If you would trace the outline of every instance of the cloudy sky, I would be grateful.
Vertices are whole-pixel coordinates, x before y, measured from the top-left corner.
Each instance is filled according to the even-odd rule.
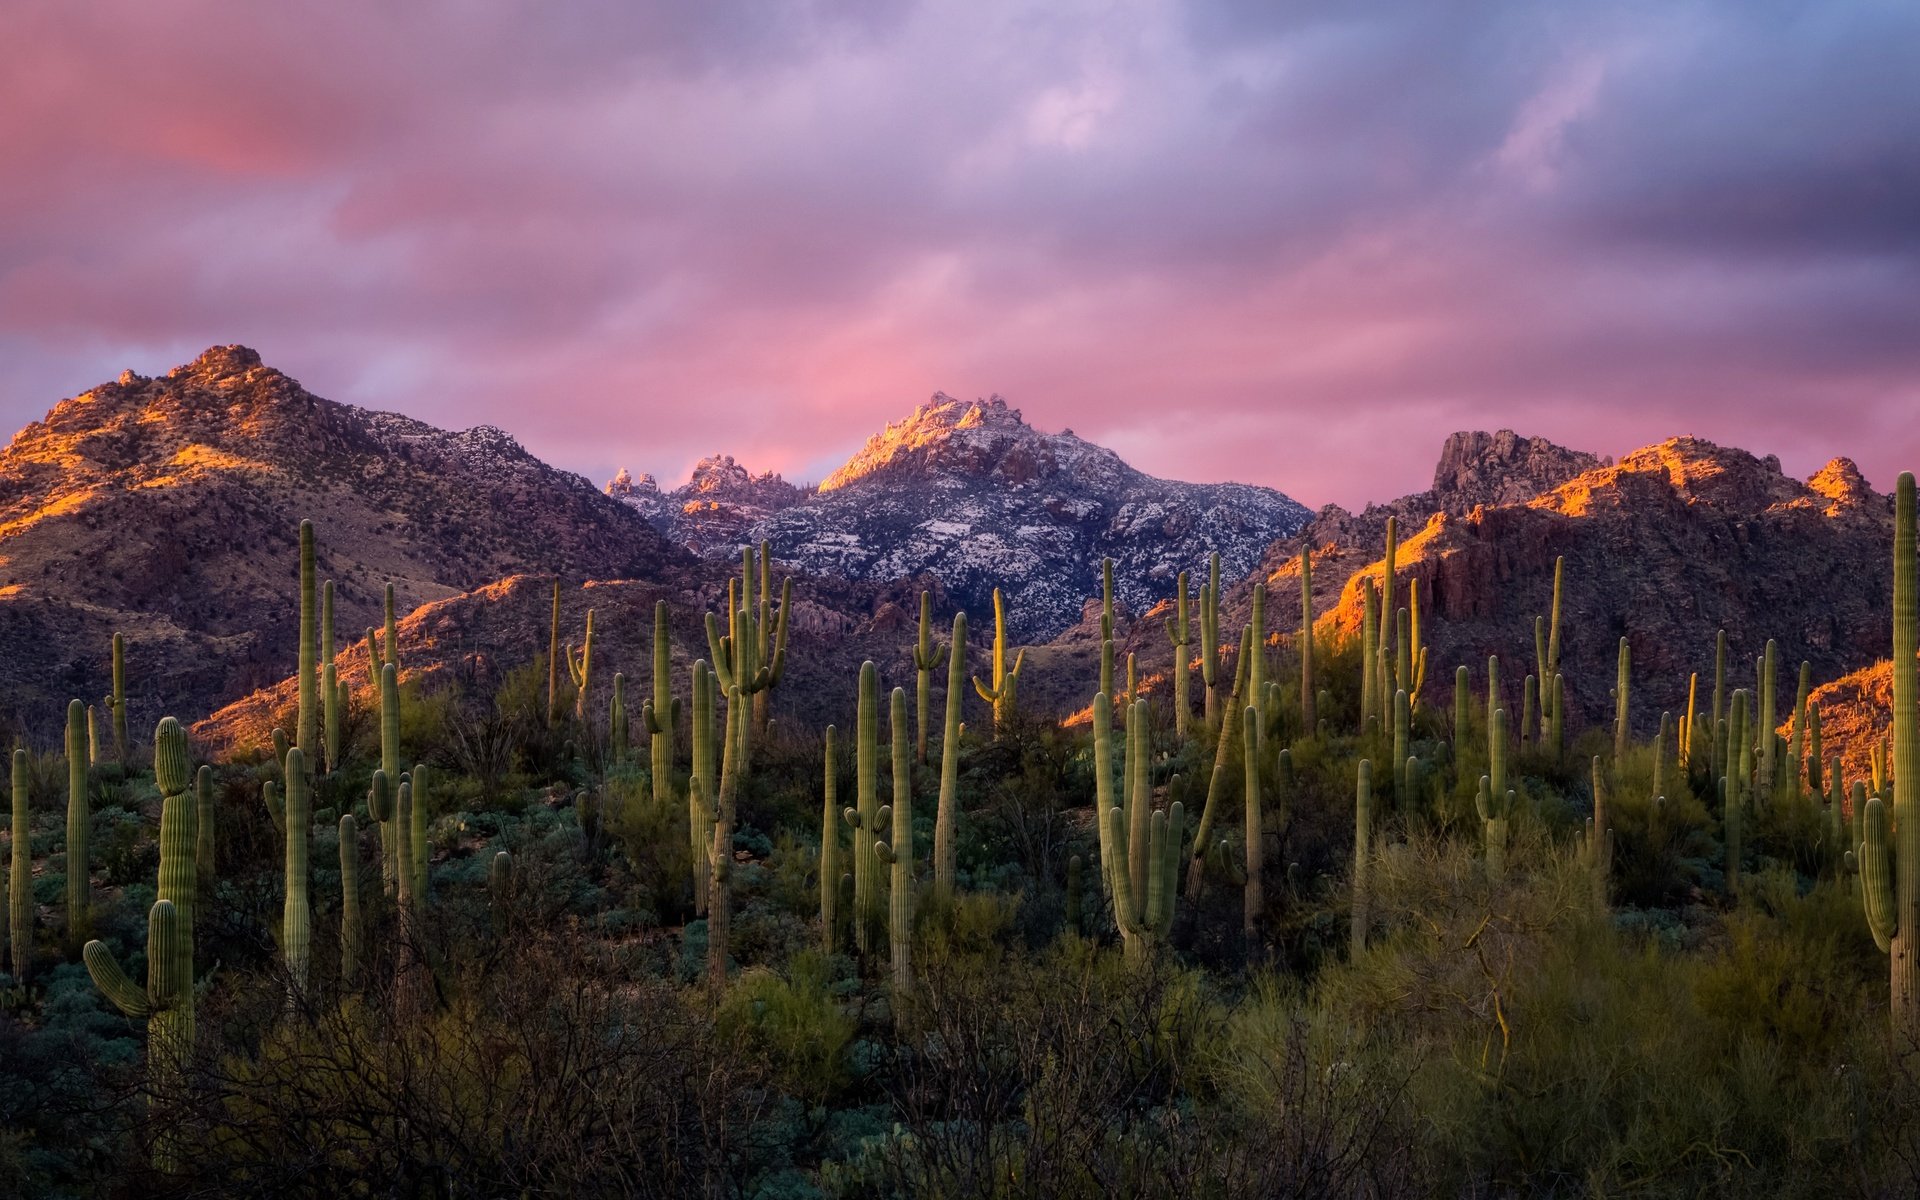
[[[1126,0],[863,5],[844,0],[672,3],[120,3],[8,0],[0,25],[0,416],[10,429],[126,367],[157,374],[214,343],[245,342],[320,394],[456,425],[498,423],[548,460],[603,480],[619,464],[677,479],[706,452],[812,480],[937,389],[968,398],[999,391],[1043,429],[1070,427],[1159,475],[1272,484],[1311,504],[1382,499],[1424,486],[1447,431],[1508,426],[1608,454],[1684,431],[1776,454],[1801,475],[1838,453],[1855,457],[1878,487],[1920,461],[1920,7],[1909,0],[1401,3]]]

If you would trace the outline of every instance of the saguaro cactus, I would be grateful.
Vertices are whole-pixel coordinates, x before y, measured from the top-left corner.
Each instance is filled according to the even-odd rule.
[[[1507,748],[1507,714],[1503,708],[1494,712],[1489,728],[1490,773],[1482,777],[1475,807],[1484,826],[1486,863],[1489,879],[1498,882],[1504,874],[1504,856],[1513,796],[1505,787]]]
[[[1410,739],[1410,699],[1404,687],[1394,693],[1394,712],[1392,749],[1394,770],[1394,803],[1404,812],[1410,805],[1412,800],[1406,766],[1409,755]]]
[[[1300,555],[1301,627],[1299,642],[1301,661],[1301,707],[1303,736],[1312,737],[1317,729],[1317,719],[1314,667],[1315,650],[1313,624],[1312,583],[1312,560],[1310,547],[1303,545]]]
[[[1385,530],[1385,551],[1379,613],[1381,623],[1379,629],[1380,644],[1376,651],[1378,676],[1375,692],[1382,705],[1382,717],[1386,717],[1385,708],[1400,685],[1393,677],[1393,667],[1396,661],[1392,651],[1391,642],[1396,631],[1393,626],[1396,610],[1394,602],[1395,578],[1397,571],[1397,518],[1388,516]]]
[[[993,593],[995,632],[993,647],[991,688],[975,676],[972,682],[981,699],[992,705],[995,738],[999,736],[1015,711],[1018,681],[1024,662],[1024,647],[1017,652],[1011,671],[1006,666],[1007,634],[1004,603],[1001,591],[997,587]]]
[[[955,824],[956,819],[961,718],[965,695],[967,620],[963,612],[955,614],[950,635],[939,797],[936,812],[934,842],[934,886],[941,894],[951,893],[955,880],[956,845]]]
[[[1264,837],[1258,747],[1259,716],[1256,709],[1249,707],[1243,710],[1242,742],[1244,762],[1245,883],[1243,889],[1243,932],[1247,953],[1251,957],[1257,948],[1259,923],[1264,913],[1263,873],[1264,869]]]
[[[341,957],[340,978],[344,986],[351,987],[357,982],[361,941],[361,904],[359,870],[358,823],[353,813],[347,812],[339,818],[338,848],[342,890],[341,913]]]
[[[1240,731],[1233,722],[1223,720],[1220,727],[1214,763],[1209,779],[1205,802],[1194,834],[1186,878],[1186,891],[1190,901],[1197,900],[1202,891],[1205,857],[1211,848],[1209,839],[1219,806],[1230,785],[1228,769],[1232,749],[1240,744]],[[1226,711],[1235,711],[1247,689],[1252,631],[1250,624],[1242,633],[1239,657]]]
[[[937,647],[932,640],[932,600],[930,591],[923,590],[920,595],[920,611],[914,659],[917,674],[916,685],[916,760],[923,764],[928,760],[928,728],[930,720],[931,675],[942,665],[950,651],[950,647]]]
[[[784,665],[787,630],[787,613],[791,599],[791,579],[783,580],[780,611],[776,619],[771,607],[772,558],[770,544],[763,540],[760,545],[758,563],[759,597],[753,631],[757,639],[755,662],[771,667],[765,686],[752,692],[752,732],[764,732],[769,724],[771,690],[780,682]],[[754,567],[749,546],[743,558],[743,587],[741,595],[743,605],[747,604],[752,587]]]
[[[561,582],[556,577],[552,585],[550,636],[548,659],[548,693],[547,716],[549,727],[557,726],[560,719],[560,684],[561,658],[560,624],[561,614]]]
[[[1201,639],[1201,665],[1203,685],[1203,716],[1210,725],[1216,718],[1220,669],[1219,622],[1219,605],[1221,594],[1219,553],[1210,553],[1208,582],[1202,588],[1200,599]]]
[[[1608,906],[1612,853],[1612,830],[1602,760],[1596,755],[1591,761],[1591,774],[1594,812],[1586,827],[1586,858],[1591,871],[1594,900],[1597,907],[1604,911]],[[1657,802],[1665,798],[1656,782],[1653,799]],[[1656,741],[1656,765],[1662,752]]]
[[[76,699],[69,703],[66,733],[66,751],[69,773],[66,830],[66,861],[67,943],[69,955],[78,955],[91,934],[90,845],[91,813],[88,791],[89,765],[84,704]]]
[[[723,990],[726,983],[730,921],[730,887],[735,794],[737,783],[736,763],[744,737],[743,728],[747,720],[746,700],[737,686],[728,691],[727,731],[725,736],[719,792],[712,809],[712,838],[707,848],[706,861],[711,873],[708,891],[708,983],[715,992]],[[705,804],[704,789],[697,777],[689,793]]]
[[[689,789],[689,824],[692,848],[694,905],[696,913],[705,913],[707,904],[707,885],[711,875],[706,853],[712,837],[708,800],[717,795],[718,781],[715,741],[714,678],[705,661],[697,659],[691,670],[692,715],[691,720],[691,776],[701,784],[701,798],[696,800]]]
[[[318,606],[315,559],[315,536],[312,521],[302,520],[299,529],[298,604],[299,646],[297,660],[297,714],[295,743],[303,752],[303,757],[318,761],[321,754],[320,735],[317,610]]]
[[[1619,641],[1617,659],[1617,677],[1615,691],[1616,710],[1614,738],[1614,768],[1616,772],[1622,771],[1629,743],[1630,650],[1628,639],[1623,636]]]
[[[1549,621],[1537,616],[1535,622],[1535,638],[1538,675],[1543,687],[1559,674],[1560,630],[1564,568],[1564,556],[1556,556]],[[1539,733],[1543,737],[1551,736],[1548,727],[1548,712],[1543,708]]]
[[[1776,732],[1777,728],[1777,643],[1770,638],[1765,645],[1761,659],[1758,727],[1755,731],[1759,754],[1755,791],[1756,803],[1763,806],[1771,801],[1777,774]]]
[[[400,753],[400,707],[396,665],[387,662],[380,668],[380,687],[381,769],[389,786],[396,786],[401,776]],[[379,819],[382,854],[382,876],[386,892],[390,897],[396,894],[398,851],[398,842],[393,816],[383,816]]]
[[[410,847],[410,863],[412,874],[412,897],[416,909],[424,909],[429,897],[429,831],[431,808],[429,797],[430,778],[428,764],[416,763],[411,773]]]
[[[149,1073],[158,1099],[172,1091],[194,1042],[194,1009],[192,936],[192,896],[196,887],[194,857],[195,802],[191,790],[185,731],[171,718],[162,719],[155,735],[155,777],[162,799],[158,898],[150,910],[147,947],[148,985],[142,989],[127,977],[104,942],[87,941],[83,956],[90,975],[103,994],[128,1016],[149,1020]],[[155,1149],[155,1166],[165,1172],[177,1165],[173,1138],[164,1134]]]
[[[761,578],[762,595],[757,617],[752,604],[753,552],[750,546],[743,553],[743,577],[739,604],[734,603],[735,584],[729,584],[729,611],[727,631],[723,633],[718,617],[707,613],[706,630],[713,670],[722,690],[729,693],[736,687],[755,704],[756,720],[741,724],[742,737],[748,736],[754,724],[764,725],[765,696],[783,677],[791,596],[791,578],[783,582],[782,601],[776,620],[770,610],[770,580],[763,570]],[[735,769],[743,778],[748,767],[744,749]],[[778,621],[770,634],[765,625]]]
[[[125,643],[123,635],[117,632],[113,636],[111,646],[111,668],[112,692],[108,702],[112,718],[115,760],[123,765],[127,762],[129,743],[127,732],[127,709],[125,679]]]
[[[1361,733],[1369,733],[1369,723],[1381,715],[1382,699],[1378,692],[1379,685],[1378,672],[1375,666],[1378,657],[1379,639],[1379,619],[1375,591],[1370,579],[1363,578],[1361,582],[1362,610],[1360,661],[1362,682],[1361,695]]]
[[[1129,962],[1144,962],[1170,931],[1174,910],[1178,848],[1184,836],[1184,808],[1176,801],[1167,811],[1153,813],[1145,859],[1149,866],[1146,889],[1135,889],[1128,870],[1120,869],[1118,861],[1111,875],[1116,920]],[[1117,848],[1125,847],[1128,839],[1126,815],[1118,805],[1106,811],[1109,843]]]
[[[652,699],[643,708],[643,725],[649,737],[652,790],[655,803],[664,807],[674,802],[673,783],[674,737],[681,710],[680,701],[671,695],[671,610],[664,598],[655,604],[652,652]]]
[[[1453,745],[1455,762],[1459,761],[1471,728],[1471,708],[1470,675],[1468,668],[1462,664],[1456,668],[1454,694]]]
[[[1727,731],[1727,765],[1720,783],[1724,794],[1723,838],[1725,845],[1725,874],[1730,891],[1737,895],[1743,851],[1743,814],[1747,784],[1752,772],[1752,745],[1747,733],[1748,693],[1743,689],[1732,694]]]
[[[856,807],[844,810],[843,817],[853,830],[855,890],[855,935],[858,951],[864,956],[871,953],[874,929],[879,919],[879,860],[874,851],[880,823],[878,795],[878,732],[877,667],[870,660],[863,663],[859,675],[856,732]]]
[[[1370,918],[1369,872],[1371,855],[1371,823],[1372,811],[1371,762],[1362,758],[1357,769],[1355,818],[1355,856],[1353,882],[1353,908],[1350,932],[1350,958],[1357,958],[1365,951]]]
[[[1190,662],[1189,577],[1186,572],[1180,572],[1176,582],[1175,612],[1166,619],[1165,628],[1172,651],[1173,701],[1176,738],[1185,739],[1190,716]],[[1306,702],[1310,711],[1311,699]],[[1310,718],[1307,727],[1312,728]]]
[[[282,950],[295,1000],[306,989],[311,941],[308,839],[311,816],[303,752],[297,746],[289,750],[285,805],[285,897],[283,909]]]
[[[828,724],[824,733],[824,786],[819,873],[822,948],[830,953],[835,949],[836,913],[840,877],[839,808],[837,801],[836,727]]]
[[[905,1000],[911,994],[912,976],[910,957],[913,913],[912,790],[912,770],[910,734],[907,725],[907,700],[904,688],[896,687],[891,694],[890,725],[892,752],[891,841],[874,843],[875,858],[890,867],[889,908],[889,949],[895,1023],[904,1023]]]
[[[617,766],[626,763],[629,746],[629,724],[625,704],[625,678],[623,672],[615,672],[612,683],[612,693],[609,706],[608,755],[610,764]],[[643,715],[650,711],[650,705],[643,704]]]
[[[584,724],[588,716],[594,634],[595,610],[589,607],[586,615],[583,643],[577,655],[570,642],[566,647],[565,659],[571,679],[576,689],[576,718]]]
[[[1920,639],[1920,599],[1916,595],[1915,479],[1911,473],[1901,473],[1896,486],[1893,601],[1893,801],[1891,821],[1881,798],[1868,799],[1862,824],[1863,838],[1858,853],[1866,918],[1877,945],[1890,956],[1890,1010],[1895,1033],[1909,1051],[1920,1039],[1920,858],[1920,718],[1920,680],[1916,676],[1916,641]]]

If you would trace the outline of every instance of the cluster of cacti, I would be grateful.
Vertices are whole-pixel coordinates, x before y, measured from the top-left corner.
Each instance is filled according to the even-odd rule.
[[[1920,677],[1915,658],[1920,638],[1920,578],[1916,577],[1915,484],[1914,475],[1902,472],[1897,481],[1894,550],[1892,671],[1893,675],[1892,828],[1885,803],[1878,797],[1867,800],[1860,822],[1862,837],[1856,856],[1866,917],[1876,943],[1890,958],[1890,1005],[1894,1030],[1911,1047],[1920,1037],[1920,808],[1920,701]]]
[[[772,612],[770,562],[763,544],[760,562],[758,612],[751,599],[755,581],[755,557],[753,547],[744,548],[742,579],[729,582],[729,610],[727,632],[722,633],[718,617],[708,612],[705,623],[714,674],[722,691],[730,694],[736,689],[754,705],[753,718],[739,727],[743,750],[735,769],[744,776],[748,768],[747,750],[752,726],[765,727],[770,693],[783,677],[791,599],[791,579],[784,580],[778,616]]]
[[[916,762],[927,763],[932,675],[945,661],[951,647],[935,646],[932,635],[932,595],[924,589],[920,594],[919,619],[913,657],[916,674]]]
[[[1018,682],[1025,658],[1024,647],[1016,654],[1012,668],[1008,669],[1006,658],[1008,640],[1004,601],[1000,591],[997,587],[992,594],[995,620],[995,633],[992,652],[991,687],[974,676],[973,685],[980,698],[992,706],[994,728],[996,739],[1011,719],[1016,707]]]
[[[1186,881],[1186,894],[1190,901],[1198,899],[1203,885],[1205,856],[1213,849],[1210,838],[1220,803],[1229,786],[1228,772],[1231,753],[1242,741],[1242,731],[1235,722],[1221,721],[1206,796],[1191,846]],[[1227,711],[1237,711],[1248,692],[1252,658],[1252,625],[1242,631],[1234,678],[1225,706]],[[1096,699],[1096,763],[1099,752],[1099,703]],[[1104,813],[1108,803],[1097,798],[1097,813]],[[1103,779],[1106,773],[1096,765],[1096,781]]]

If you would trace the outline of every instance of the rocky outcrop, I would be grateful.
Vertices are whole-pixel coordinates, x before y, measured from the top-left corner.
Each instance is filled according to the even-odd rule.
[[[663,492],[650,474],[634,481],[623,467],[605,489],[608,495],[634,509],[674,542],[700,555],[730,556],[748,541],[754,528],[771,515],[803,501],[810,491],[788,483],[773,471],[753,475],[728,455],[714,455],[697,462],[686,485]]]
[[[337,628],[345,640],[379,619],[383,589],[392,580],[404,609],[519,572],[557,573],[568,578],[649,576],[692,564],[630,509],[606,500],[586,479],[542,464],[498,428],[445,431],[398,414],[375,412],[319,398],[242,346],[222,346],[156,379],[132,373],[62,402],[16,435],[0,456],[0,677],[24,722],[46,728],[70,696],[96,700],[106,690],[110,635],[127,634],[133,724],[150,728],[164,711],[188,718],[286,674],[295,663],[297,530],[302,517],[317,524],[321,573],[336,582]]]

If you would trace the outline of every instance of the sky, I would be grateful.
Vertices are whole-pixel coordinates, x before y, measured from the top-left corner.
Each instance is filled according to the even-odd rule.
[[[489,0],[243,4],[8,1],[0,25],[0,421],[13,429],[126,368],[157,375],[215,343],[243,342],[319,394],[455,426],[499,424],[545,459],[603,481],[621,464],[675,482],[715,451],[810,482],[938,390],[965,398],[1001,393],[1042,430],[1070,428],[1159,476],[1269,484],[1311,505],[1383,500],[1427,486],[1442,438],[1455,429],[1508,427],[1608,455],[1685,432],[1771,454],[1799,476],[1844,453],[1880,488],[1920,462],[1920,4],[1863,2],[1156,0],[856,4],[846,0],[512,3]]]

